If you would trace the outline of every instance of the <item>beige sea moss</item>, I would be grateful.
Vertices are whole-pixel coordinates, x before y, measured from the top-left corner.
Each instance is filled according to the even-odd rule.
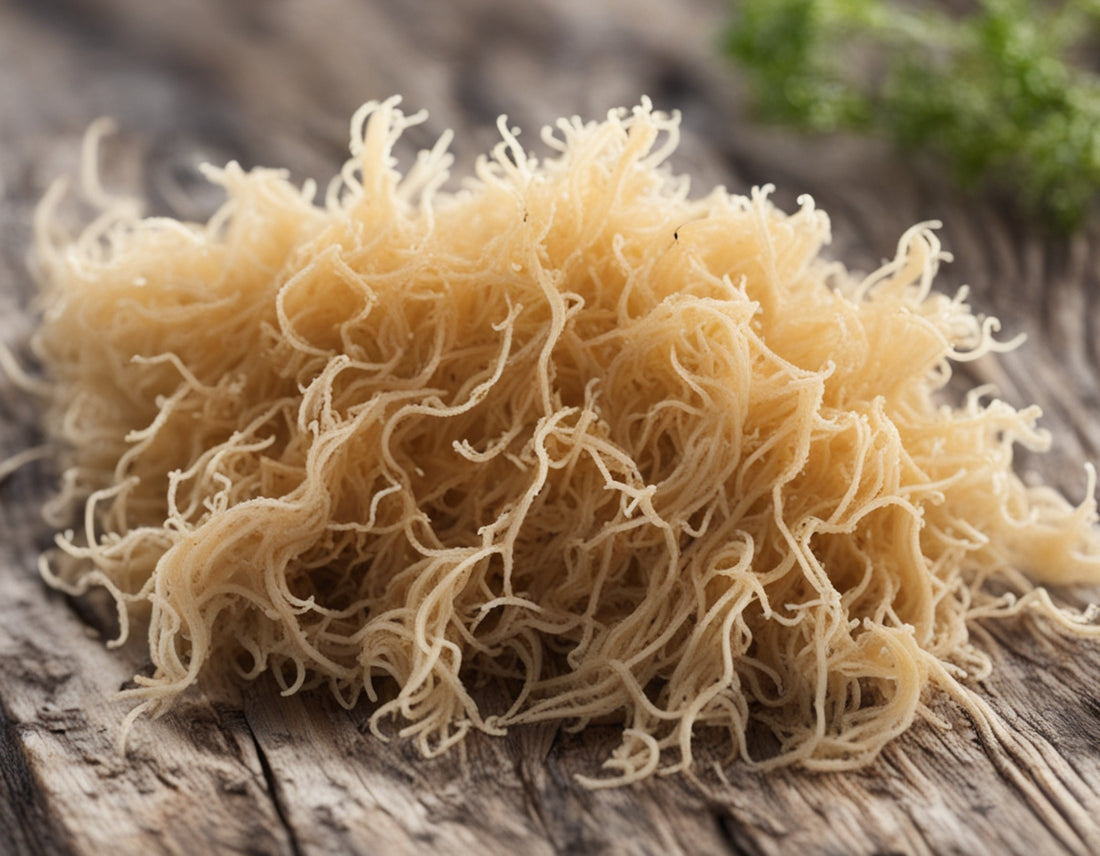
[[[497,733],[516,723],[558,719],[574,726],[610,718],[625,725],[606,785],[692,765],[692,732],[717,725],[744,761],[835,769],[863,764],[921,715],[931,686],[967,698],[958,673],[982,674],[990,660],[969,642],[967,619],[1035,606],[1069,629],[1096,634],[1088,619],[1059,610],[1031,583],[1100,581],[1100,543],[1092,494],[1076,509],[1048,488],[1025,486],[1012,471],[1012,444],[1044,448],[1035,407],[1019,411],[979,390],[959,409],[938,401],[954,362],[1005,348],[964,300],[931,289],[941,247],[927,224],[905,232],[895,260],[864,279],[821,257],[829,220],[806,198],[791,215],[776,209],[765,190],[739,197],[719,188],[697,199],[665,163],[677,143],[678,119],[643,105],[594,124],[565,119],[542,135],[549,157],[537,161],[502,122],[502,141],[457,192],[445,191],[447,137],[401,176],[390,152],[404,129],[418,121],[391,101],[365,106],[352,121],[352,159],[320,205],[276,170],[208,169],[229,200],[208,224],[141,218],[104,201],[104,216],[74,241],[58,234],[49,200],[38,223],[43,319],[35,344],[52,380],[50,426],[65,453],[64,498],[85,500],[83,529],[63,534],[42,569],[52,583],[76,591],[103,585],[117,598],[125,636],[131,611],[146,607],[154,674],[123,694],[140,703],[133,713],[159,713],[207,670],[227,664],[249,679],[270,670],[289,693],[323,683],[346,705],[380,697],[372,723],[392,716],[426,754],[446,750],[472,728]],[[484,712],[470,690],[485,679],[501,679],[511,707]],[[746,731],[763,726],[775,736],[775,752],[756,759]],[[993,595],[985,584],[995,578],[1020,596]]]

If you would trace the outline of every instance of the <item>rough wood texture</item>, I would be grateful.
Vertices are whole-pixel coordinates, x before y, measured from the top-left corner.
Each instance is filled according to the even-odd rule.
[[[122,710],[110,695],[143,665],[139,645],[108,652],[96,611],[48,591],[34,574],[36,552],[50,538],[35,509],[49,489],[47,468],[33,464],[0,485],[0,852],[42,854],[243,852],[267,854],[378,853],[1017,853],[1100,853],[1100,649],[1026,621],[982,629],[998,667],[983,689],[1007,729],[985,733],[947,701],[933,702],[954,729],[915,728],[869,769],[847,775],[759,774],[727,767],[728,784],[671,778],[613,791],[585,792],[571,775],[595,770],[608,734],[566,735],[549,726],[517,731],[506,739],[469,738],[462,752],[425,762],[399,740],[384,744],[365,733],[365,711],[346,713],[321,696],[283,698],[261,681],[229,705],[196,695],[164,721],[138,724],[127,760],[114,751]],[[661,106],[684,110],[685,141],[675,163],[702,187],[774,182],[783,205],[809,191],[834,218],[834,253],[856,267],[875,266],[912,222],[937,217],[957,261],[941,275],[944,286],[971,283],[975,304],[1030,335],[1030,344],[997,364],[976,363],[968,380],[994,380],[1009,400],[1042,404],[1057,451],[1025,462],[1078,500],[1084,481],[1082,462],[1100,458],[1100,343],[1100,227],[1066,241],[1047,240],[992,201],[964,199],[924,167],[904,164],[871,143],[852,140],[808,142],[750,125],[734,77],[714,48],[726,10],[721,0],[683,2],[447,0],[371,4],[340,0],[223,3],[219,0],[9,0],[0,7],[0,335],[17,349],[31,328],[31,283],[24,264],[32,205],[55,175],[72,170],[83,130],[96,115],[113,115],[123,127],[108,162],[109,180],[143,190],[157,206],[195,217],[214,204],[193,170],[200,160],[287,166],[299,177],[327,178],[344,156],[347,117],[362,101],[398,92],[433,115],[410,142],[422,146],[447,126],[456,129],[460,170],[495,137],[494,118],[504,112],[533,139],[538,126],[563,114],[597,116],[646,92]],[[0,456],[35,441],[35,403],[0,384]]]

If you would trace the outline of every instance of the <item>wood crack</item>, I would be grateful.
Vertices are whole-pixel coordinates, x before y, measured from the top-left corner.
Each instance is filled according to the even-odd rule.
[[[766,856],[766,852],[762,849],[754,836],[723,806],[712,806],[708,809],[715,826],[719,840],[728,848],[728,852],[734,856]]]
[[[0,842],[0,850],[17,853],[21,856],[58,856],[72,852],[72,848],[57,834],[58,826],[53,822],[40,785],[24,754],[17,727],[0,702],[0,827],[9,838],[8,842]]]
[[[240,717],[250,737],[263,775],[267,793],[271,801],[275,813],[285,832],[292,856],[305,856],[305,852],[301,845],[296,831],[289,819],[289,814],[282,801],[281,788],[261,743],[246,715]]]

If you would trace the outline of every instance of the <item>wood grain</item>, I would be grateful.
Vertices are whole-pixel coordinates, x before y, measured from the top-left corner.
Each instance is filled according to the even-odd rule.
[[[36,554],[51,538],[36,509],[51,488],[48,464],[40,461],[0,485],[0,854],[166,853],[611,853],[682,854],[1100,853],[1100,650],[1027,619],[976,628],[997,667],[981,689],[1005,729],[988,732],[947,699],[930,700],[952,729],[917,726],[869,768],[850,774],[758,773],[727,765],[723,782],[702,763],[699,778],[663,777],[621,790],[586,792],[572,777],[595,772],[612,735],[598,728],[569,735],[550,725],[516,730],[505,738],[470,737],[457,752],[426,761],[399,738],[384,743],[367,733],[368,710],[344,711],[320,695],[283,698],[264,680],[239,693],[195,692],[170,717],[137,725],[125,760],[113,745],[124,711],[112,693],[145,665],[140,643],[109,651],[102,643],[109,624],[94,607],[48,591],[35,574]],[[808,191],[833,218],[833,255],[866,270],[891,254],[900,233],[914,222],[937,218],[956,261],[941,274],[941,288],[970,284],[973,304],[1031,338],[1024,350],[967,366],[960,383],[994,382],[1013,404],[1039,402],[1055,441],[1053,453],[1020,462],[1079,500],[1085,460],[1100,460],[1100,224],[1070,239],[1054,240],[1020,221],[998,200],[962,197],[929,164],[904,162],[873,142],[850,139],[805,140],[752,124],[734,73],[715,52],[727,7],[719,0],[674,3],[572,0],[359,3],[337,0],[221,3],[217,0],[8,0],[0,11],[0,336],[18,351],[33,325],[32,283],[25,266],[33,205],[56,175],[74,170],[82,131],[98,115],[113,115],[122,127],[105,161],[108,181],[144,194],[154,210],[199,217],[217,203],[194,169],[201,160],[287,166],[296,177],[326,179],[344,158],[347,116],[363,101],[402,92],[409,108],[428,107],[432,119],[407,142],[423,147],[447,127],[455,129],[459,173],[495,138],[496,115],[504,112],[532,141],[539,125],[572,112],[594,117],[648,93],[659,106],[684,111],[684,141],[675,163],[702,188],[773,183],[781,205]],[[35,401],[4,383],[0,387],[0,456],[37,442]],[[1094,591],[1065,594],[1078,602],[1100,599]],[[704,762],[721,758],[701,740]]]

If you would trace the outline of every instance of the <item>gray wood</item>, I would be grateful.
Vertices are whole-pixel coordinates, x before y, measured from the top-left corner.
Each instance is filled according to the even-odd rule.
[[[459,751],[426,762],[399,739],[384,743],[366,733],[367,710],[345,712],[321,695],[284,699],[264,680],[240,692],[195,692],[169,717],[135,726],[130,757],[119,757],[113,742],[124,711],[110,696],[144,663],[140,643],[107,651],[101,611],[47,590],[35,574],[35,556],[51,535],[35,510],[49,490],[48,464],[38,462],[0,483],[0,854],[158,853],[654,853],[1100,853],[1100,649],[1026,619],[979,629],[998,666],[982,688],[1005,730],[985,732],[946,699],[932,701],[951,731],[918,725],[865,770],[836,776],[784,771],[762,775],[733,765],[724,784],[702,763],[699,778],[659,778],[625,789],[587,793],[572,776],[595,771],[612,735],[604,728],[572,736],[549,726],[519,729],[504,739],[472,735]],[[957,260],[941,274],[941,287],[971,284],[974,304],[1031,338],[1024,350],[969,367],[964,382],[994,380],[1013,403],[1041,403],[1056,450],[1022,462],[1079,500],[1085,460],[1100,460],[1100,343],[1100,223],[1068,241],[1046,238],[992,200],[964,198],[925,164],[905,163],[871,142],[847,139],[810,142],[750,124],[735,77],[714,50],[727,8],[722,1],[481,0],[358,3],[341,0],[224,3],[219,0],[5,0],[0,10],[0,337],[17,349],[33,325],[25,260],[32,207],[54,176],[73,170],[83,129],[98,115],[114,115],[123,129],[108,150],[107,179],[143,191],[157,209],[198,217],[216,203],[193,170],[200,160],[290,167],[296,177],[326,179],[344,158],[348,116],[362,101],[402,92],[409,107],[431,109],[430,123],[412,135],[409,146],[429,144],[443,128],[455,128],[459,172],[495,139],[495,116],[506,112],[533,142],[539,125],[572,112],[594,117],[649,93],[660,107],[683,109],[685,138],[675,163],[702,187],[775,183],[781,205],[808,191],[834,219],[834,255],[867,270],[891,254],[900,232],[918,220],[943,219],[942,238]],[[0,385],[0,457],[36,441],[36,405],[8,385]],[[1094,591],[1068,594],[1079,602],[1100,598]]]

